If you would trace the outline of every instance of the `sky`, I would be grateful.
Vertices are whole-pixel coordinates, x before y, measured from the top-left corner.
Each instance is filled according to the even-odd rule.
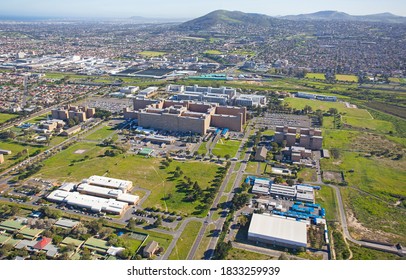
[[[265,14],[272,16],[298,14],[315,12],[323,10],[335,10],[345,12],[354,15],[361,15],[386,12],[390,12],[397,15],[406,16],[406,0],[0,0],[0,15],[50,17],[116,17],[124,18],[134,16],[176,18],[194,18],[218,9],[235,10],[246,12],[251,12]]]

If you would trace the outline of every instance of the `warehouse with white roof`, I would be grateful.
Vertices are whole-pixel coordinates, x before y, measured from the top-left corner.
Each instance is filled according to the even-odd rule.
[[[125,211],[128,206],[128,203],[123,202],[112,199],[107,199],[88,195],[84,195],[77,192],[68,192],[61,190],[56,190],[47,196],[48,200],[61,203],[65,203],[76,207],[88,209],[93,212],[102,212],[100,211],[121,215]]]
[[[299,221],[288,219],[284,217],[259,214],[253,214],[248,233],[248,239],[252,241],[256,241],[265,243],[275,245],[293,248],[307,247],[307,228],[305,223]]]
[[[122,201],[131,204],[135,204],[139,201],[139,196],[134,195],[126,193],[118,189],[111,189],[88,184],[86,183],[82,183],[77,187],[77,191],[83,194],[95,195],[96,196],[106,198],[113,198],[119,201]]]
[[[125,193],[133,187],[133,183],[130,181],[112,178],[101,176],[99,176],[95,175],[83,180],[83,183],[88,183],[86,184],[100,186],[113,189],[117,189],[121,190]]]

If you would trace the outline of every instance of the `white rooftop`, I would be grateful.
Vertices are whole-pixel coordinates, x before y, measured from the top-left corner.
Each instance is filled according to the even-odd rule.
[[[122,190],[118,189],[113,189],[91,185],[90,185],[86,183],[82,183],[77,187],[77,191],[87,193],[92,195],[105,197],[112,198],[132,204],[134,204],[139,200],[139,196],[134,195],[125,193]]]
[[[280,242],[286,243],[301,247],[306,247],[307,241],[307,231],[306,224],[293,220],[285,219],[278,217],[267,215],[253,214],[249,229],[248,235],[252,238],[256,238],[255,237],[268,240],[274,240]]]
[[[124,180],[106,177],[94,175],[94,176],[89,177],[88,179],[84,179],[83,182],[91,185],[95,185],[102,186],[110,188],[119,189],[123,190],[125,193],[128,189],[132,188],[132,183],[133,182]]]
[[[108,199],[87,195],[83,195],[77,192],[69,192],[57,190],[50,193],[47,199],[58,202],[62,202],[79,207],[90,209],[91,211],[98,212],[102,211],[116,213],[121,214],[124,209],[128,206],[128,203],[118,201],[114,199]]]

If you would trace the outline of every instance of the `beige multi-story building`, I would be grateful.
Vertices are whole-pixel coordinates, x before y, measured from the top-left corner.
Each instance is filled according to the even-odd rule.
[[[54,119],[65,120],[76,117],[82,122],[86,121],[88,118],[92,118],[95,114],[95,108],[82,107],[78,106],[72,106],[68,105],[58,109],[54,109],[51,111],[53,120]]]
[[[138,125],[143,127],[159,129],[171,131],[187,132],[191,132],[205,135],[210,126],[222,128],[227,128],[233,131],[242,131],[242,128],[246,121],[246,108],[229,107],[201,102],[181,101],[173,101],[171,100],[161,101],[142,99],[134,99],[134,110],[138,111],[137,115],[125,108],[125,116],[136,116],[138,119]]]
[[[316,150],[320,150],[322,147],[322,143],[323,139],[321,130],[316,129],[312,128],[301,128],[282,126],[277,126],[274,138],[276,143],[281,144],[285,139],[286,143],[286,146],[289,147],[297,145],[297,146],[301,146],[307,149]]]

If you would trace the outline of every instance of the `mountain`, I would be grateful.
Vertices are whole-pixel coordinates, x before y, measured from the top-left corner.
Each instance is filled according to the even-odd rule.
[[[269,16],[261,14],[249,13],[245,13],[237,11],[216,10],[206,15],[183,23],[184,24],[179,25],[179,29],[186,30],[208,30],[218,25],[229,26],[239,26],[243,25],[246,26],[253,25],[267,27],[271,26],[274,22],[279,20]]]
[[[319,11],[319,12],[307,14],[291,15],[280,17],[282,19],[294,20],[298,21],[303,20],[312,20],[335,21],[350,21],[377,22],[398,23],[406,23],[406,17],[397,16],[390,13],[383,13],[370,15],[356,16],[347,14],[347,13],[335,11]]]

